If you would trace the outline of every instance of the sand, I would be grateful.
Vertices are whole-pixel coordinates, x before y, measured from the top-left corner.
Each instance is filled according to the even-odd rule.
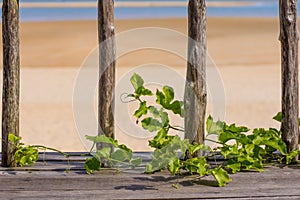
[[[72,102],[74,101],[73,92],[77,76],[85,60],[95,48],[97,43],[97,25],[95,20],[63,22],[27,22],[21,24],[21,135],[27,144],[42,144],[68,151],[84,151],[85,147],[81,141],[88,132],[76,131],[76,124],[83,122],[74,121]],[[280,109],[280,44],[278,40],[279,30],[278,19],[219,18],[209,18],[207,26],[208,36],[208,52],[212,61],[209,61],[208,72],[209,84],[208,82],[209,96],[208,113],[232,123],[254,127],[276,127],[280,125],[271,119]],[[117,91],[131,92],[128,78],[134,70],[146,73],[145,78],[156,87],[159,83],[172,84],[181,96],[185,74],[186,36],[187,30],[186,19],[160,19],[158,20],[117,20],[115,26],[118,44],[118,55],[123,52],[126,53],[117,59]],[[138,151],[147,150],[147,137],[152,135],[133,128],[130,133],[126,124],[134,128],[134,119],[130,118],[130,112],[134,107],[127,104],[121,104],[117,96],[116,111],[117,124],[116,135],[117,139]],[[96,113],[87,117],[81,116],[87,121],[94,121]],[[97,63],[96,58],[90,57],[85,62]],[[183,123],[179,120],[175,121],[178,125]],[[140,65],[150,65],[141,69]],[[144,27],[160,27],[150,29]],[[150,49],[151,45],[156,49]]]

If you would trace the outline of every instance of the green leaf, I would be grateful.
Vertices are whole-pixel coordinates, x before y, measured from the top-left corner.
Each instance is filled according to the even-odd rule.
[[[196,157],[196,158],[187,159],[185,162],[185,166],[188,171],[192,174],[196,173],[200,175],[200,176],[204,176],[207,175],[208,171],[207,170],[208,165],[206,159],[204,157],[200,158]]]
[[[228,183],[232,181],[229,176],[228,174],[223,168],[220,167],[213,169],[211,172],[214,177],[218,183],[219,187],[223,187],[224,186]]]
[[[18,137],[13,134],[9,134],[8,136],[8,140],[12,142],[12,143],[16,145],[21,139],[22,141],[22,138],[20,137]]]
[[[151,132],[157,131],[161,129],[162,127],[163,129],[163,125],[156,119],[149,117],[148,117],[142,120],[142,127],[147,130]]]
[[[132,155],[132,153],[121,149],[118,149],[112,153],[111,154],[110,156],[114,163],[126,161],[124,160],[127,160],[129,161],[131,159]]]
[[[86,135],[86,137],[85,135],[86,139],[91,141],[95,143],[105,143],[113,145],[114,147],[118,147],[119,146],[118,141],[113,139],[113,138],[108,137],[104,135],[96,136],[90,136]]]
[[[142,164],[142,159],[141,158],[137,158],[135,159],[131,159],[130,162],[131,167],[133,168],[137,167]]]
[[[275,150],[279,150],[283,155],[287,154],[287,149],[286,145],[282,139],[281,138],[281,132],[275,129],[270,128],[269,130],[266,130],[262,128],[258,129],[254,129],[253,134],[254,135],[247,136],[253,140],[253,144],[260,145],[264,145],[267,147],[265,148],[268,152],[269,151],[273,149],[273,153]]]
[[[179,150],[184,153],[187,149],[189,144],[188,140],[181,140],[179,136],[171,136],[174,137],[166,146],[160,149],[155,149],[151,162],[146,165],[146,173],[152,173],[156,171],[164,169],[169,166],[170,162],[171,162],[179,158]]]
[[[163,112],[161,109],[159,113],[160,113],[162,127],[165,128],[169,125],[169,120],[168,113],[167,112]]]
[[[35,163],[37,161],[38,157],[38,149],[36,147],[32,146],[23,147],[19,146],[19,147],[15,153],[14,156],[14,160],[18,166],[22,167],[26,165],[31,165]]]
[[[141,87],[143,86],[144,82],[144,81],[141,77],[141,76],[136,73],[134,73],[131,78],[130,81],[134,88],[136,90]]]
[[[123,144],[119,145],[118,144],[118,148],[124,150],[128,152],[132,152],[132,150],[125,145]]]
[[[166,128],[165,130],[164,128],[160,130],[154,138],[154,140],[161,141],[159,140],[164,140],[167,135],[168,134]]]
[[[153,172],[158,171],[164,169],[168,166],[168,160],[167,160],[163,158],[154,158],[151,162],[147,163],[145,172],[148,173],[155,173]]]
[[[250,144],[252,143],[251,139],[244,134],[242,133],[244,132],[248,132],[249,130],[249,128],[242,126],[237,127],[235,124],[232,124],[228,126],[225,124],[223,129],[224,130],[219,133],[219,137],[218,138],[220,142],[225,144],[227,142],[230,140],[235,140],[238,142],[236,143],[246,144]]]
[[[284,155],[288,154],[287,153],[287,148],[285,143],[282,139],[270,138],[269,140],[265,140],[264,143],[266,145],[278,150]]]
[[[146,107],[146,102],[144,101],[142,102],[140,102],[140,104],[139,108],[135,111],[134,116],[138,119],[144,115],[146,115],[148,110],[147,105]]]
[[[295,150],[286,155],[286,164],[290,164],[296,156],[300,154],[300,150]]]
[[[247,127],[241,126],[237,126],[234,124],[230,124],[232,125],[226,126],[225,127],[224,131],[227,131],[233,133],[237,133],[248,132],[250,129]]]
[[[141,87],[140,87],[136,90],[135,91],[135,92],[138,98],[139,97],[143,95],[146,96],[152,96],[153,94],[151,90],[147,89],[143,86]]]
[[[180,161],[180,160],[181,159],[177,158],[173,160],[169,163],[168,168],[169,172],[173,175],[174,175],[178,172],[179,172],[181,166]]]
[[[155,118],[161,117],[160,116],[160,112],[157,108],[153,106],[149,106],[148,109],[150,113],[152,113]]]
[[[252,143],[251,139],[248,138],[245,134],[237,133],[233,133],[229,131],[225,131],[223,132],[219,135],[218,139],[221,143],[225,143],[224,144],[230,140],[235,140],[239,143],[246,144],[250,144]]]
[[[169,116],[167,112],[164,112],[164,109],[161,109],[159,110],[153,106],[149,106],[148,108],[150,112],[151,114],[152,112],[153,117],[156,118],[160,118],[161,120],[162,127],[166,127],[169,126]]]
[[[167,130],[164,128],[162,128],[152,140],[149,140],[149,146],[157,149],[160,149],[166,146],[171,142],[174,137],[175,136],[171,136],[167,135]]]
[[[238,157],[237,156],[237,160],[240,164],[241,162],[242,167],[243,167],[247,170],[255,170],[259,172],[262,172],[263,170],[262,158],[256,157],[258,156],[249,155],[245,152],[241,151]]]
[[[235,145],[226,145],[219,148],[221,151],[221,153],[225,158],[234,157],[238,156],[240,152],[239,152],[237,144],[233,144]]]
[[[282,112],[278,112],[276,116],[273,117],[273,119],[279,122],[282,122]],[[298,124],[300,127],[300,118],[298,118]]]
[[[174,98],[174,89],[168,86],[164,86],[163,88],[163,92],[162,92],[157,89],[156,92],[156,102],[160,105],[165,109],[170,110],[175,114],[179,114],[182,118],[184,114],[183,110],[183,102],[181,101],[175,100],[177,101],[172,102]]]
[[[148,89],[147,89],[142,85],[144,85],[144,81],[141,77],[141,76],[135,73],[134,73],[131,78],[130,80],[133,87],[134,87],[135,91],[135,95],[133,95],[131,96],[137,99],[141,96],[144,95],[150,96],[153,95],[152,91]]]
[[[112,147],[108,146],[106,147],[101,148],[103,149],[98,150],[95,156],[96,157],[100,159],[104,158],[109,161],[113,165],[122,162],[126,160],[130,161],[132,157],[132,150],[127,147],[127,146],[123,144],[119,145],[117,141],[111,138],[104,135],[99,135],[101,136],[94,136],[96,137],[90,136],[86,136],[87,139],[94,142],[100,143],[104,143],[113,145],[116,149],[117,147],[116,151],[112,152]]]
[[[189,144],[189,140],[187,139],[181,140],[181,139],[177,134],[172,140],[168,146],[166,146],[168,151],[174,151],[172,152],[177,153],[179,149],[182,154],[183,154],[188,150]]]
[[[282,120],[282,112],[278,112],[276,116],[273,117],[273,119],[279,122],[283,121]]]
[[[192,155],[198,151],[203,150],[208,148],[203,145],[204,144],[199,145],[199,144],[194,142],[194,143],[189,145],[188,150],[191,155]]]
[[[230,169],[231,169],[232,173],[234,174],[239,171],[241,170],[241,163],[237,162],[234,160],[233,159],[229,159],[227,164],[226,167]]]
[[[162,92],[157,89],[156,92],[156,101],[158,104],[163,106],[164,107],[166,103],[165,99],[166,99],[165,95],[162,93],[164,92]]]
[[[173,88],[168,86],[164,86],[163,89],[163,91],[165,95],[165,103],[170,103],[174,98],[174,90]]]
[[[224,127],[225,127],[225,122],[220,121],[214,122],[212,117],[210,116],[209,116],[206,121],[206,130],[208,134],[214,134],[218,135],[222,132]]]
[[[101,157],[99,158],[104,158],[109,159],[110,157],[111,152],[111,148],[109,147],[105,147],[99,150],[97,150],[97,156]]]
[[[175,101],[169,105],[168,106],[168,110],[171,110],[174,114],[178,114],[182,117],[184,116],[184,112],[183,105],[184,105],[182,101],[179,101],[177,100]]]
[[[87,158],[85,162],[84,166],[86,170],[87,174],[90,174],[94,172],[95,171],[100,171],[101,167],[101,162],[97,159],[94,157],[90,158]]]

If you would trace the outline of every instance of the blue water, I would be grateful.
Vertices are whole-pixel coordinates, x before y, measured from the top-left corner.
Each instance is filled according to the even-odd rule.
[[[97,18],[97,8],[20,8],[20,17],[21,21],[40,21],[63,20],[88,20]],[[248,0],[248,2],[255,2],[255,5],[240,7],[207,7],[207,13],[208,17],[230,17],[228,16],[237,17],[278,17],[278,0]],[[163,8],[115,8],[115,18],[118,19],[150,18],[158,18],[167,17],[171,18],[176,17],[187,17],[187,8],[183,7],[173,7],[167,8]],[[21,2],[81,2],[84,0],[21,0]],[[133,0],[118,0],[121,1],[135,1]],[[216,1],[214,0],[207,0],[207,2],[212,1]],[[186,0],[176,0],[179,1],[188,1]],[[89,0],[94,2],[97,0]],[[240,2],[242,0],[234,0]],[[134,0],[137,1],[142,1],[140,0]],[[167,0],[161,0],[164,1],[169,1]]]

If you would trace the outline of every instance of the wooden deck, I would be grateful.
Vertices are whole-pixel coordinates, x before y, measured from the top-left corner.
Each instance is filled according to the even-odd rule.
[[[7,199],[300,199],[300,165],[296,165],[282,168],[278,166],[272,166],[266,167],[265,172],[261,173],[253,172],[247,172],[230,175],[233,181],[225,187],[219,188],[211,177],[206,177],[199,180],[192,177],[179,178],[179,188],[175,189],[171,185],[177,182],[177,178],[170,176],[167,172],[162,172],[151,175],[143,174],[143,167],[136,170],[126,170],[117,174],[115,170],[105,169],[98,173],[93,175],[86,175],[83,165],[84,158],[80,157],[75,157],[69,162],[64,158],[55,154],[47,153],[45,158],[46,164],[44,162],[42,156],[34,166],[30,167],[9,169],[5,168],[0,168],[0,198]],[[137,153],[146,160],[149,158],[149,154]],[[69,164],[70,172],[65,172]]]

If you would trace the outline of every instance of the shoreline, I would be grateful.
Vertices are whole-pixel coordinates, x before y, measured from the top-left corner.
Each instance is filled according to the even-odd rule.
[[[263,20],[267,19],[275,20],[279,19],[279,17],[269,16],[209,16],[208,15],[207,20],[212,19],[227,19],[256,20]],[[66,19],[57,19],[41,20],[37,20],[31,21],[33,20],[28,20],[22,21],[24,20],[20,19],[20,24],[25,23],[46,23],[51,22],[49,23],[62,22],[88,22],[93,22],[98,20],[96,19],[74,19],[68,18]],[[187,17],[183,17],[179,16],[180,17],[148,17],[142,18],[144,17],[138,18],[130,18],[132,17],[126,18],[115,18],[115,22],[120,21],[128,21],[155,20],[187,20]],[[2,21],[0,18],[0,23],[1,25]],[[297,18],[300,19],[300,16]]]
[[[96,8],[97,6],[97,2],[21,2],[20,4],[20,8]],[[131,8],[152,7],[185,7],[187,6],[187,2],[170,1],[169,2],[159,1],[133,2],[127,1],[129,2],[115,2],[115,8]],[[217,1],[213,2],[207,2],[207,7],[237,7],[250,6],[257,5],[257,3],[253,2],[240,2],[230,1],[224,2],[220,1]],[[3,3],[0,3],[1,7]]]

